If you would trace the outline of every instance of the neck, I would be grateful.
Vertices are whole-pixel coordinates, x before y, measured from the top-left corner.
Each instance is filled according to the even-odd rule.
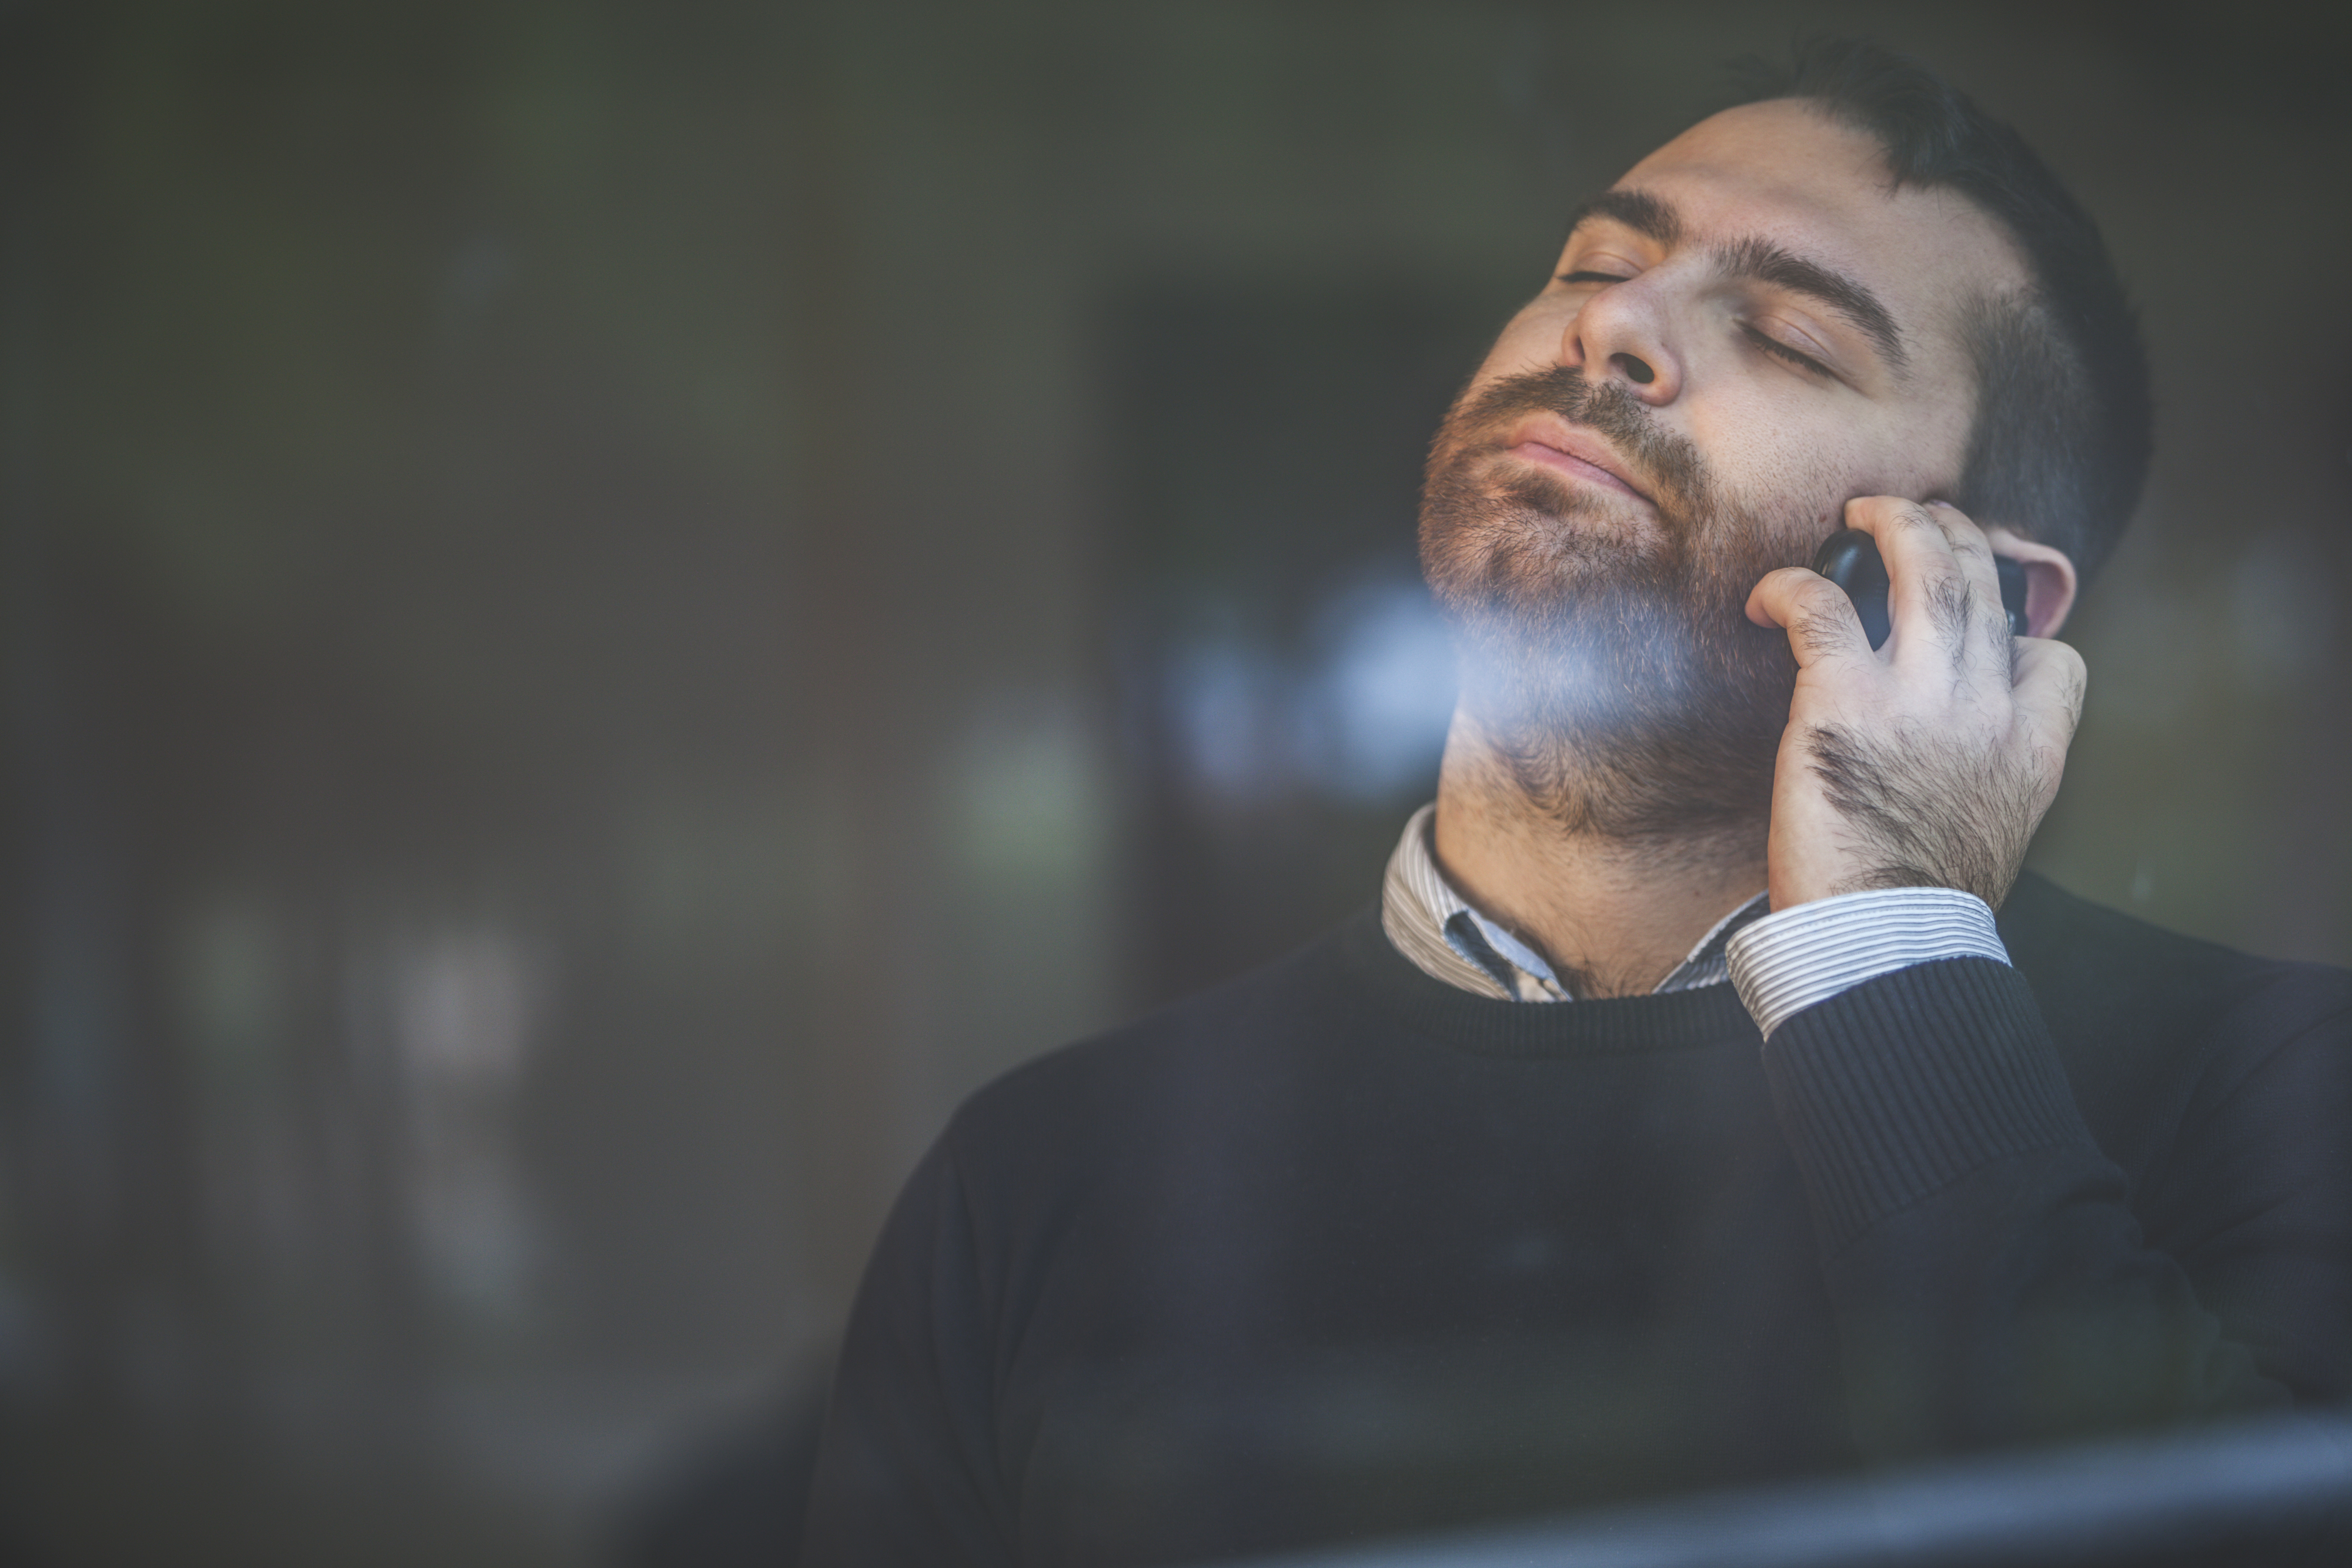
[[[1767,887],[1766,824],[1712,826],[1681,834],[1647,834],[1634,841],[1569,825],[1528,793],[1496,742],[1475,719],[1457,710],[1448,737],[1441,770],[1434,829],[1435,857],[1445,878],[1471,904],[1539,952],[1576,996],[1588,998],[1647,994],[1672,971],[1715,924]]]

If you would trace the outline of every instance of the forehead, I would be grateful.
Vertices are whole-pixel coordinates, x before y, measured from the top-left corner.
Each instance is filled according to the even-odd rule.
[[[1645,158],[1618,183],[1618,190],[1638,190],[1669,203],[1680,222],[1684,243],[1706,246],[1758,236],[1864,280],[1885,300],[1898,321],[1923,324],[1943,320],[1968,299],[2024,284],[2027,274],[2012,243],[1994,221],[1964,198],[1946,189],[1894,188],[1875,141],[1803,102],[1786,99],[1740,106],[1705,120]]]

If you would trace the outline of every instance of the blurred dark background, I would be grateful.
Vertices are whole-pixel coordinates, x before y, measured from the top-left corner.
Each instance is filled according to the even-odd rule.
[[[51,1563],[579,1565],[622,1561],[690,1479],[772,1469],[898,1180],[961,1094],[1013,1062],[1281,949],[1369,899],[1402,818],[1428,794],[1452,677],[1412,569],[1412,486],[1426,432],[1506,313],[1543,281],[1571,204],[1721,99],[1720,63],[1812,26],[1871,32],[1934,60],[2035,141],[2099,213],[2145,309],[2161,394],[2160,455],[2141,519],[2074,627],[2094,673],[2088,719],[2035,863],[2075,890],[2185,930],[2283,955],[2352,960],[2352,288],[2349,10],[2231,5],[953,4],[388,0],[0,0],[0,600],[6,764],[0,784],[0,1559]]]

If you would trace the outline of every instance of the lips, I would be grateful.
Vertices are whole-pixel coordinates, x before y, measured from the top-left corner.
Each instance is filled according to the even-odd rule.
[[[1593,486],[1622,494],[1652,506],[1656,504],[1649,493],[1633,482],[1625,465],[1603,440],[1591,431],[1570,424],[1554,414],[1541,414],[1519,421],[1511,430],[1505,448],[1511,455],[1554,469]]]

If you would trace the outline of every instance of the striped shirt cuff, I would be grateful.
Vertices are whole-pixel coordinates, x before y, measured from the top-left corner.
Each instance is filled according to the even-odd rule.
[[[1731,938],[1727,953],[1731,979],[1742,1002],[1766,1039],[1791,1016],[1879,975],[1935,960],[1972,956],[2010,963],[1990,907],[1974,894],[1942,887],[1906,887],[1860,892],[1803,904],[1755,920]]]

